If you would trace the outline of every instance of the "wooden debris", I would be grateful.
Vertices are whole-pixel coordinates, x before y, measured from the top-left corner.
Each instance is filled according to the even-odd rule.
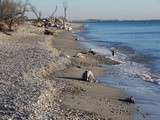
[[[2,22],[0,22],[0,31],[8,31],[9,29],[8,25],[6,23]]]
[[[45,29],[44,34],[47,35],[54,35],[55,31],[51,29]]]
[[[131,97],[123,99],[117,99],[120,101],[130,103],[135,104],[135,100],[133,96],[131,96]]]

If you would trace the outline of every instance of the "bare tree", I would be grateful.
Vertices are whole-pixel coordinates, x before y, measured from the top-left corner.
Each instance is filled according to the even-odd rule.
[[[20,6],[22,7],[20,8],[21,10],[22,16],[24,17],[26,12],[29,12],[28,6],[30,6],[29,0],[26,0],[24,4]]]
[[[15,14],[17,11],[17,7],[16,3],[10,0],[4,0],[2,1],[1,2],[1,7],[0,5],[1,9],[1,13],[0,11],[1,15],[1,19],[4,19],[10,16],[11,15]]]
[[[37,8],[30,3],[29,0],[26,0],[25,4],[23,4],[22,9],[22,13],[24,17],[25,12],[31,12],[36,16],[37,20],[40,20],[42,16],[42,12],[37,10]]]
[[[54,16],[58,9],[58,8],[57,4],[56,7],[52,14],[51,14],[50,18],[54,18]]]
[[[37,10],[35,6],[34,8],[34,6],[30,4],[31,11],[34,13],[38,21],[41,20],[42,14],[42,12]]]
[[[22,12],[22,4],[19,0],[18,2],[15,0],[0,0],[0,21],[7,25],[9,28],[9,30],[11,30],[14,23],[19,16],[21,16]]]
[[[0,18],[2,18],[2,0],[0,0]]]
[[[66,0],[65,2],[63,2],[64,15],[64,19],[66,22],[67,18],[67,15],[68,3]]]

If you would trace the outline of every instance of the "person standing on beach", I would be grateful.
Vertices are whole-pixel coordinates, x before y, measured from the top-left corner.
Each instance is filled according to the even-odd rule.
[[[115,48],[111,48],[112,56],[116,55],[115,54]]]
[[[112,51],[112,56],[116,55],[115,54],[115,51],[113,49]]]

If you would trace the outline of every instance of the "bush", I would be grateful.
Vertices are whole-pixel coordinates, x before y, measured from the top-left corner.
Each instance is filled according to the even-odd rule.
[[[4,25],[5,23],[8,27],[8,30],[12,30],[12,28],[15,24],[22,23],[20,22],[18,21],[23,19],[22,18],[24,17],[25,8],[23,7],[26,7],[22,4],[21,3],[19,0],[18,2],[15,0],[0,0],[0,22]],[[3,29],[3,27],[1,27],[1,32]],[[21,19],[19,19],[20,17]],[[5,28],[4,30],[6,30]]]

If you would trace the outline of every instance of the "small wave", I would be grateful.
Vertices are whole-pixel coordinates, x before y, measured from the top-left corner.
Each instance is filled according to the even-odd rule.
[[[111,51],[109,49],[97,47],[98,48],[95,48],[92,50],[100,54],[108,56],[111,56]]]
[[[124,54],[122,50],[121,52],[121,49],[116,49],[115,47],[115,52],[116,52],[115,56],[112,56],[111,48],[109,48],[97,46],[89,42],[87,42],[85,40],[86,40],[85,38],[80,36],[76,34],[77,36],[80,40],[84,46],[85,47],[91,49],[96,52],[102,55],[104,55],[107,57],[105,58],[110,58],[112,60],[117,61],[122,64],[118,65],[115,65],[120,71],[122,75],[125,73],[127,73],[129,75],[134,75],[134,76],[139,78],[148,82],[153,82],[151,83],[159,84],[160,86],[160,75],[156,75],[150,72],[151,70],[144,65],[145,64],[134,62],[135,61],[130,61],[129,56],[126,55],[128,54]],[[126,50],[126,51],[131,49],[128,48],[124,49]],[[85,43],[82,42],[84,41],[86,42]]]
[[[152,74],[152,79],[155,81],[153,82],[160,85],[160,74]]]
[[[126,35],[131,34],[152,34],[150,35],[156,34],[160,34],[160,32],[154,31],[156,32],[128,32],[116,33],[117,34],[125,35],[126,33]]]
[[[108,57],[113,60],[117,61],[124,64],[126,63],[128,58],[127,57],[126,55],[119,52],[115,52],[117,53],[113,56]]]
[[[109,58],[115,61],[117,61],[121,63],[122,64],[115,66],[119,68],[123,75],[123,73],[128,73],[128,75],[134,75],[134,76],[139,78],[148,82],[153,82],[151,83],[159,84],[160,86],[160,74],[158,74],[152,73],[150,68],[146,67],[146,65],[141,63],[133,62],[135,61],[130,61],[130,58],[129,60],[127,55],[115,50],[116,52],[115,56],[112,56],[110,52],[110,55],[106,56],[106,58]],[[109,48],[108,51],[110,51],[111,52]]]
[[[122,64],[118,65],[116,65],[122,73],[121,74],[127,73],[129,75],[134,75],[134,76],[139,78],[145,81],[150,82],[157,84],[159,84],[160,86],[160,75],[158,74],[151,73],[151,69],[145,66],[145,64],[135,62],[131,61],[129,61],[128,56],[118,51],[116,52],[115,56],[112,56],[111,50],[109,49],[100,47],[92,46],[93,49],[92,50],[98,53],[106,56],[106,58],[110,58],[112,60],[117,61]]]
[[[160,84],[160,74],[157,74],[151,73],[150,69],[145,66],[145,65],[134,62],[129,61],[124,64],[118,65],[117,68],[119,68],[120,72],[125,73],[131,74],[134,75],[134,76],[139,78],[148,82],[151,82],[156,84]]]

